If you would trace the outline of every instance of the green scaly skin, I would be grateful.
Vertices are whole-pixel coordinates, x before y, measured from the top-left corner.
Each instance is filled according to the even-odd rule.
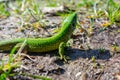
[[[73,14],[69,14],[69,16],[63,21],[61,29],[57,34],[51,37],[46,38],[18,38],[10,40],[5,40],[0,42],[0,50],[10,50],[16,45],[19,43],[23,43],[25,39],[26,39],[27,49],[28,52],[46,52],[58,49],[61,42],[67,43],[66,42],[70,39],[70,35],[71,36],[73,32],[76,27],[77,15],[77,13],[71,13]]]

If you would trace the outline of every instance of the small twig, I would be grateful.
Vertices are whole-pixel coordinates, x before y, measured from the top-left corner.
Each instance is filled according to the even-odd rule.
[[[0,33],[0,36],[2,37],[11,38],[7,35],[3,35],[5,34]]]
[[[102,76],[103,71],[101,71],[101,73],[99,75],[96,80],[100,80],[101,74]]]
[[[32,59],[29,55],[25,54],[22,53],[21,55],[26,57],[32,61],[34,62],[36,61]]]
[[[16,54],[13,59],[15,59],[19,54],[20,56],[20,54],[24,48],[25,48],[27,39],[26,38],[20,48]]]
[[[28,10],[31,16],[37,21],[38,21],[36,17],[32,14],[31,10],[28,8]]]
[[[27,39],[26,38],[20,48],[16,54],[13,59],[14,59],[19,55],[25,56],[26,57],[32,61],[34,62],[34,61],[29,55],[21,53],[23,50],[25,48]]]

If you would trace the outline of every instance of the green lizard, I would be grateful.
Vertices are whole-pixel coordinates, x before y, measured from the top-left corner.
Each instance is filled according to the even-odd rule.
[[[54,50],[59,49],[59,54],[61,59],[64,59],[64,51],[65,43],[69,40],[71,35],[72,35],[72,33],[76,27],[77,17],[77,13],[75,12],[71,14],[70,13],[68,17],[65,17],[67,18],[63,21],[62,26],[59,32],[51,37],[45,38],[15,38],[17,39],[8,40],[0,41],[0,50],[10,50],[14,48],[17,44],[22,43],[26,40],[27,50],[29,52],[46,52]]]

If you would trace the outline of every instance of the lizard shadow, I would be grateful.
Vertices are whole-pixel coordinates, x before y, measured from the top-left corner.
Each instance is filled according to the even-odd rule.
[[[111,56],[111,55],[109,50],[105,50],[104,48],[104,50],[96,49],[86,50],[82,50],[74,48],[70,49],[72,48],[69,49],[68,47],[66,56],[68,56],[72,62],[73,61],[74,61],[80,58],[82,58],[87,59],[85,58],[91,59],[94,55],[95,59],[103,60],[107,60],[112,57]],[[43,56],[56,57],[58,56],[58,50],[53,50],[55,51],[46,52],[42,53],[44,52],[40,53],[29,53],[29,55],[40,56],[45,57]],[[64,62],[60,60],[56,60],[55,63],[59,65],[64,65]]]
[[[78,49],[74,48],[68,51],[69,54],[66,55],[69,56],[71,60],[75,60],[81,58],[86,58],[91,59],[93,56],[97,59],[103,60],[107,60],[112,57],[111,56],[111,55],[109,50],[104,50],[106,49],[103,50],[97,49],[83,50]]]
[[[70,59],[71,60],[76,60],[80,58],[86,58],[91,59],[93,55],[96,59],[104,60],[107,60],[112,57],[111,56],[111,55],[109,50],[105,50],[105,49],[102,51],[99,50],[101,49],[94,49],[86,50],[82,50],[75,48],[71,48],[66,50],[68,51],[66,53],[68,54],[66,54]],[[58,55],[58,50],[53,50],[55,51],[46,52],[42,52],[38,53],[28,52],[28,55],[33,56],[40,56],[45,57],[46,56],[53,57],[57,57]],[[8,51],[4,52],[7,54],[8,54]]]

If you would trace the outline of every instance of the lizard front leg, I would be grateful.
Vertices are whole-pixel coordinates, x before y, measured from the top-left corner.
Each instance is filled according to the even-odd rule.
[[[67,62],[66,55],[65,56],[66,52],[65,51],[66,43],[62,42],[61,42],[59,46],[59,53],[60,59],[65,61],[66,62]]]

